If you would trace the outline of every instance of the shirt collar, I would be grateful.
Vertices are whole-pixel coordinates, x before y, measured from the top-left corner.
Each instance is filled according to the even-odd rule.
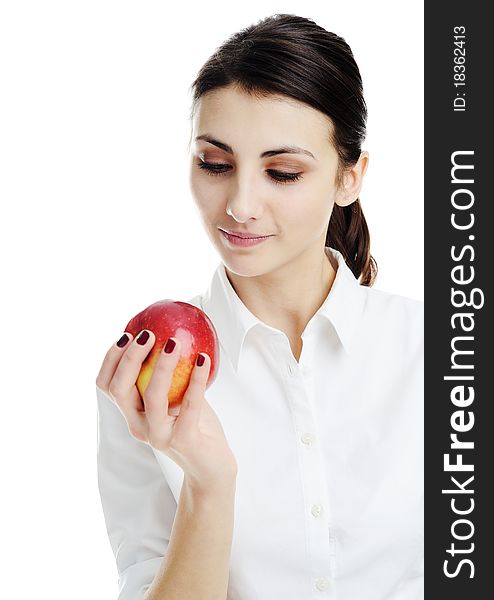
[[[259,320],[242,302],[227,278],[224,264],[220,262],[211,280],[203,300],[202,307],[211,319],[217,331],[220,342],[224,347],[232,362],[235,372],[237,372],[242,347],[247,333],[254,327],[259,326],[276,333],[280,331]],[[366,292],[347,265],[341,252],[326,246],[325,251],[334,268],[337,268],[334,282],[328,295],[313,317],[324,317],[333,327],[345,352],[350,355],[351,349],[363,310],[366,298]]]

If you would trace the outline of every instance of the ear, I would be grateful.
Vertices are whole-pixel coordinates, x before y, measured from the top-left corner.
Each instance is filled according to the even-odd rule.
[[[364,176],[368,166],[369,154],[367,151],[362,151],[358,160],[355,165],[345,171],[343,178],[343,182],[341,187],[336,194],[335,203],[342,207],[350,205],[358,198],[362,185]]]

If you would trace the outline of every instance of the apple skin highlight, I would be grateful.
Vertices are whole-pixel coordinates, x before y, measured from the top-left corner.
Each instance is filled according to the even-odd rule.
[[[169,337],[177,338],[181,344],[180,357],[174,372],[168,395],[169,408],[175,406],[179,406],[187,389],[197,356],[201,352],[207,353],[211,360],[211,367],[206,387],[212,384],[218,372],[220,351],[217,333],[211,320],[201,309],[186,302],[165,299],[152,304],[133,317],[125,327],[125,331],[131,333],[134,339],[143,329],[151,330],[155,336],[155,343],[143,362],[136,384],[142,398],[151,378],[156,363]]]

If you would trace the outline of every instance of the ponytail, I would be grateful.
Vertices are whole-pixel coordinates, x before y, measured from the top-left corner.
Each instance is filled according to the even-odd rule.
[[[358,197],[357,200],[348,206],[342,207],[336,204],[334,205],[328,228],[325,245],[338,250],[344,258],[347,265],[357,279],[361,278],[360,284],[364,286],[372,286],[377,275],[377,263],[370,253],[370,236],[366,221]]]

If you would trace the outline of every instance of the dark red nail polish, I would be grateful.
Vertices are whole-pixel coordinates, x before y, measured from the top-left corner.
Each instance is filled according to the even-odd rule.
[[[166,343],[164,350],[165,353],[172,353],[174,348],[175,348],[176,342],[171,338],[169,338]]]
[[[198,354],[196,362],[197,366],[201,367],[204,363],[205,362],[205,358],[202,354]]]
[[[146,343],[149,338],[149,332],[145,330],[141,332],[136,341],[139,345],[143,345]]]
[[[125,332],[121,337],[116,343],[117,346],[121,348],[125,346],[127,343],[129,339],[128,335]]]

